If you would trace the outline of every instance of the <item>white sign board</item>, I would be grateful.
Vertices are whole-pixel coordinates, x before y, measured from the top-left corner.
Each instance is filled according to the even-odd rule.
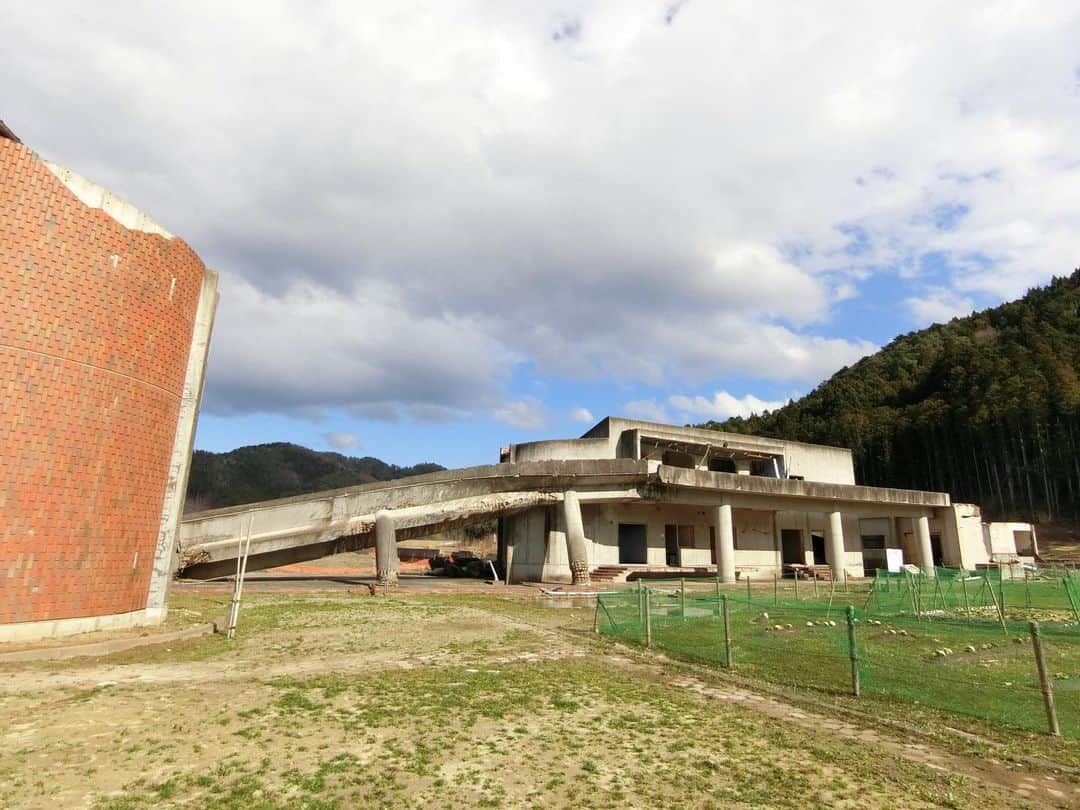
[[[898,573],[903,571],[903,553],[902,549],[890,548],[885,549],[887,570],[893,573]]]

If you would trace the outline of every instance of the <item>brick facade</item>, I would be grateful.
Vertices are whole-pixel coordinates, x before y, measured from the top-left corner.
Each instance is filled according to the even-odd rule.
[[[88,207],[26,146],[0,138],[0,624],[128,613],[145,607],[197,307],[205,268],[194,252],[180,239],[126,228],[100,209]]]

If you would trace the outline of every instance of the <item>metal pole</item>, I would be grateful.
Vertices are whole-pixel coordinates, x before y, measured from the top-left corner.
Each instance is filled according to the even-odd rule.
[[[776,573],[774,573],[774,605],[778,605],[778,593],[779,575]]]
[[[961,581],[964,604],[964,611],[970,623],[971,619],[970,614],[970,607],[966,581],[967,581],[966,570],[961,573]]]
[[[1024,571],[1025,586],[1026,600],[1026,606],[1029,610],[1031,607],[1031,599],[1030,582],[1029,571],[1025,566]]]
[[[601,604],[601,599],[600,595],[597,595],[596,600],[596,606],[594,612],[593,633],[599,633],[599,613]]]
[[[747,596],[748,604],[751,600],[751,586],[750,577],[748,573],[746,576]]]
[[[645,644],[646,648],[651,648],[652,644],[651,611],[650,589],[647,586],[644,590],[645,637]]]
[[[860,697],[860,691],[859,661],[856,643],[856,639],[854,607],[849,605],[846,610],[848,630],[848,639],[851,664],[852,690],[853,697]]]
[[[686,587],[685,578],[680,578],[680,618],[686,619]]]
[[[721,598],[723,625],[725,654],[724,663],[725,668],[731,668],[732,663],[731,656],[731,641],[728,600],[726,593]]]
[[[715,587],[717,603],[717,613],[721,612],[720,611],[721,589],[720,588],[721,581],[719,575],[715,579]]]
[[[1060,728],[1058,722],[1051,683],[1047,673],[1038,623],[1033,620],[1029,620],[1029,628],[1032,640],[1039,678],[1047,716],[1049,731],[1052,736],[1060,736]]]
[[[797,569],[794,572],[794,590],[795,600],[798,601],[799,599],[798,587],[799,579],[799,573]]]
[[[815,599],[819,598],[819,580],[816,569],[813,577],[814,591],[814,595]]]

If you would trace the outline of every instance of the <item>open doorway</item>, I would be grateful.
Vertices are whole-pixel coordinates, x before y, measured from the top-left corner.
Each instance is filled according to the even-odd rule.
[[[624,564],[645,564],[647,560],[647,543],[646,526],[642,524],[625,524],[619,523],[618,530],[619,563]]]
[[[673,524],[669,524],[665,526],[665,561],[667,566],[678,566],[680,563],[680,553],[678,537],[678,526]]]
[[[825,546],[825,537],[817,533],[811,535],[811,540],[813,556],[813,561],[814,565],[827,565]]]
[[[943,567],[943,552],[941,536],[938,534],[931,534],[930,540],[933,565],[936,567]]]
[[[781,539],[782,565],[805,564],[805,555],[803,549],[802,531],[795,529],[781,529]]]

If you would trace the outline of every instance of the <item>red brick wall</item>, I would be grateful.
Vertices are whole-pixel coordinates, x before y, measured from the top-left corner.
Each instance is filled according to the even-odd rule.
[[[100,210],[88,208],[26,147],[0,138],[0,624],[120,613],[144,609],[204,265],[183,241],[127,229]]]

